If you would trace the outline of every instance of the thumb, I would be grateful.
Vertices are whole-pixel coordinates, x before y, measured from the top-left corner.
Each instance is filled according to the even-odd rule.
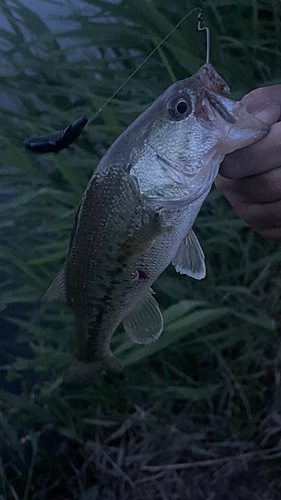
[[[281,85],[272,85],[274,86],[265,87],[256,89],[244,96],[241,101],[246,107],[247,111],[257,117],[265,123],[270,126],[277,122],[281,120]]]

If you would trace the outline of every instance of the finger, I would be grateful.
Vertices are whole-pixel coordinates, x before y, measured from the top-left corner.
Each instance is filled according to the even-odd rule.
[[[222,176],[218,176],[216,183],[217,188],[227,197],[228,193],[232,191],[238,193],[242,201],[249,204],[267,203],[281,200],[281,167],[277,168],[261,174],[253,176],[235,180],[226,179]]]
[[[281,241],[281,229],[280,227],[278,228],[267,228],[266,230],[256,231],[256,232],[261,235],[264,239],[269,240]]]
[[[268,134],[262,139],[256,143],[236,151],[226,156],[220,167],[220,174],[229,179],[237,179],[265,172],[275,168],[281,166],[281,121],[271,126]]]
[[[223,193],[231,204],[238,215],[242,219],[251,227],[260,234],[262,233],[267,234],[281,231],[281,199],[268,203],[264,203],[250,204],[245,201],[239,192],[233,190],[229,185],[232,181],[225,179],[220,176],[216,180],[216,185]],[[228,182],[228,187],[226,190],[226,185]]]
[[[271,125],[281,120],[281,84],[256,89],[247,94],[242,98],[241,102],[246,105],[248,112],[256,116],[269,125]]]
[[[281,200],[280,200],[266,204],[249,204],[245,203],[236,195],[235,200],[232,196],[232,200],[228,199],[239,216],[257,232],[275,228],[281,228]]]

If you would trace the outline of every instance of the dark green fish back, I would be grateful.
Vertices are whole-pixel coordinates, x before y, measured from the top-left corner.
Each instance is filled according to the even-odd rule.
[[[107,356],[110,351],[110,339],[119,322],[118,301],[122,298],[118,294],[123,276],[124,264],[117,262],[117,256],[124,241],[146,222],[138,197],[129,179],[129,168],[113,166],[107,173],[96,174],[91,180],[85,192],[78,210],[72,234],[69,254],[67,262],[66,283],[67,298],[75,315],[77,340],[78,346],[77,358],[87,362]],[[108,342],[104,341],[107,336]]]

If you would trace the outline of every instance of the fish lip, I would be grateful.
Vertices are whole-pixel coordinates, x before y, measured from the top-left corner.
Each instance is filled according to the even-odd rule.
[[[233,124],[236,123],[236,119],[232,116],[223,104],[216,96],[217,95],[211,95],[209,96],[205,96],[209,99],[208,100],[211,105],[227,123]]]
[[[223,78],[221,77],[215,69],[210,63],[206,63],[201,67],[193,77],[195,81],[199,80],[198,84],[208,90],[218,94],[221,92],[226,93],[230,93],[230,88]]]
[[[226,100],[229,102],[235,102],[228,98],[223,96],[219,93],[209,89],[203,87],[197,98],[196,102],[194,115],[199,118],[203,119],[207,122],[212,123],[218,114],[226,123],[232,125],[236,123],[236,119],[233,115],[233,112],[228,110],[226,106],[223,101]]]
[[[203,119],[206,123],[213,124],[216,122],[216,118],[221,117],[228,125],[234,125],[237,120],[233,115],[227,108],[222,102],[224,98],[218,94],[212,93],[204,89],[204,94],[197,100],[195,108],[194,116],[199,119]],[[228,101],[232,101],[229,98]]]
[[[230,93],[230,88],[220,75],[217,72],[210,63],[207,63],[202,66],[194,76],[193,84],[192,84],[196,97],[195,115],[209,122],[213,122],[211,109],[208,109],[208,103],[228,124],[234,124],[236,120],[232,113],[224,106],[222,93]]]

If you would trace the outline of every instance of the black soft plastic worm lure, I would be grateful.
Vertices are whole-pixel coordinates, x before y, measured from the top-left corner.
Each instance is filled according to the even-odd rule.
[[[57,152],[69,146],[78,138],[88,121],[87,117],[81,117],[74,122],[65,129],[54,133],[49,135],[37,137],[29,138],[24,141],[24,144],[26,148],[32,151],[40,153],[51,152]]]

